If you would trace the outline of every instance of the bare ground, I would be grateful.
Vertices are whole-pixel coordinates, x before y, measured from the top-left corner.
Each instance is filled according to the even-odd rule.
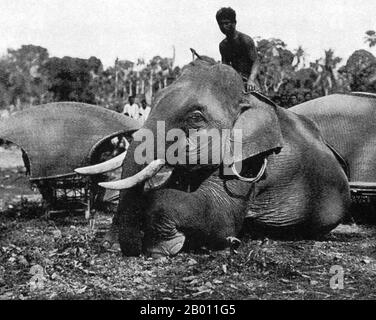
[[[260,241],[244,239],[236,253],[229,250],[213,252],[204,249],[199,252],[182,253],[175,257],[157,261],[144,257],[125,258],[118,252],[110,252],[101,248],[100,242],[111,221],[111,213],[98,213],[95,230],[90,229],[82,214],[55,214],[48,220],[44,218],[39,193],[31,190],[21,168],[20,155],[15,151],[0,150],[0,266],[0,299],[376,299],[376,227],[352,224],[340,226],[321,241]],[[343,288],[334,288],[342,283],[332,276],[339,276],[342,271],[344,275]]]

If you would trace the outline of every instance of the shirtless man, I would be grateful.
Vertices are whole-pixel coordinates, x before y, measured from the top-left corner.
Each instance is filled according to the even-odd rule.
[[[259,65],[257,52],[255,44],[252,38],[247,35],[236,30],[236,12],[231,8],[221,8],[216,14],[216,19],[222,33],[226,35],[226,38],[219,44],[219,48],[222,59],[222,63],[232,66],[242,77],[246,90],[254,91],[258,89],[255,81]]]

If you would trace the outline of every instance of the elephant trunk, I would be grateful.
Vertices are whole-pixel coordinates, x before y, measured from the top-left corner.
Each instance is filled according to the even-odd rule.
[[[149,164],[146,166],[139,161],[140,151],[144,148],[143,139],[139,139],[138,135],[143,135],[142,129],[134,134],[134,139],[127,150],[127,154],[123,162],[121,181],[109,182],[109,185],[105,184],[100,184],[104,187],[115,187],[115,189],[121,189],[120,194],[120,198],[116,214],[113,220],[113,227],[117,228],[119,242],[124,255],[129,256],[137,256],[142,253],[143,245],[143,233],[144,213],[149,205],[145,195],[144,188],[154,189],[162,186],[170,177],[172,170],[171,168],[163,168],[166,160],[157,158],[157,148],[154,148],[154,153],[152,156],[155,160],[148,158]],[[147,129],[145,125],[143,129],[155,132],[153,125],[148,127],[153,129]],[[157,136],[154,134],[154,146],[157,146]]]
[[[120,191],[120,198],[116,214],[113,220],[113,225],[117,228],[119,236],[119,241],[123,254],[127,256],[138,256],[142,251],[143,234],[142,233],[142,221],[143,217],[142,214],[145,204],[143,192],[143,184],[138,184],[131,188]],[[134,152],[140,142],[132,142],[128,149],[127,154],[123,162],[122,179],[134,176],[141,171],[143,166],[135,162],[134,157]]]

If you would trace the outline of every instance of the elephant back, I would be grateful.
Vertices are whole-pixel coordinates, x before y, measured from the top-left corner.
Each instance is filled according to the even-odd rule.
[[[315,122],[319,128],[324,138],[336,151],[340,153],[347,162],[349,167],[350,181],[372,182],[376,182],[376,96],[365,94],[348,94],[334,94],[303,103],[289,109],[294,112],[306,116]]]
[[[14,114],[5,120],[0,121],[0,138],[13,142],[23,149],[26,153],[30,163],[30,178],[39,179],[61,176],[74,173],[75,168],[89,164],[91,150],[101,142],[123,132],[137,131],[140,126],[138,122],[126,116],[104,108],[88,104],[71,102],[57,102],[32,107]]]

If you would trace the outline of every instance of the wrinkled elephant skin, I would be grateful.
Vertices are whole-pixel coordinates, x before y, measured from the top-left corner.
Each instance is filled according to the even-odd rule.
[[[130,188],[121,191],[118,209],[113,225],[113,230],[118,230],[122,252],[126,255],[137,255],[144,252],[154,255],[174,255],[182,249],[198,248],[204,246],[215,249],[227,247],[229,239],[245,232],[262,236],[297,238],[312,238],[326,233],[338,225],[347,212],[350,202],[350,194],[346,175],[333,153],[324,142],[315,124],[307,118],[276,106],[266,98],[258,94],[243,95],[242,90],[242,81],[238,74],[229,66],[197,60],[184,68],[181,76],[171,85],[158,93],[154,101],[151,113],[143,128],[152,132],[158,141],[158,121],[165,123],[165,132],[177,128],[188,133],[190,129],[203,130],[228,130],[232,136],[225,136],[220,163],[201,163],[193,165],[171,163],[166,155],[162,155],[167,167],[172,173],[164,184],[144,191],[144,183],[138,183]],[[141,142],[133,141],[123,164],[122,179],[134,176],[146,166],[135,162],[135,153]],[[228,169],[236,162],[235,169],[243,179],[239,178]],[[235,146],[241,146],[241,153],[233,154]],[[242,130],[242,138],[236,137],[236,129]],[[158,159],[162,156],[155,151],[153,160]],[[197,147],[197,157],[202,160],[202,155]],[[166,143],[166,150],[172,145],[171,141]],[[190,144],[191,140],[187,139],[185,143]],[[237,169],[240,163],[243,169]],[[125,185],[130,185],[127,179]]]

